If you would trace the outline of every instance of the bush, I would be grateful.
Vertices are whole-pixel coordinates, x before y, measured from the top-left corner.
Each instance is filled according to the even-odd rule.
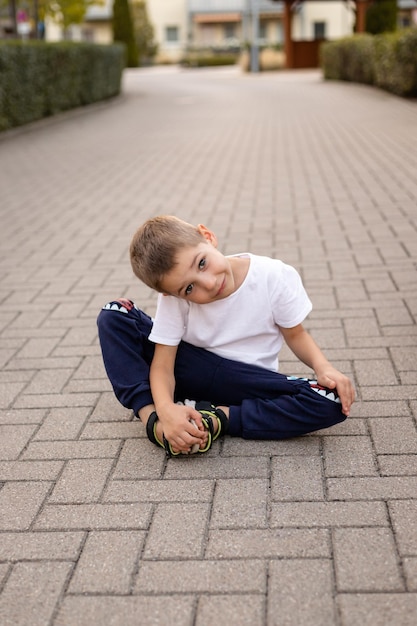
[[[387,33],[375,36],[369,35],[356,35],[352,37],[324,43],[321,49],[321,63],[325,79],[342,80],[372,84],[401,96],[417,96],[417,28],[411,28],[393,33]]]
[[[90,44],[63,42],[57,43],[7,41],[0,44],[0,131],[27,123],[56,113],[111,97],[120,93],[121,79],[124,63],[124,46],[119,45],[103,46]]]
[[[226,53],[221,54],[213,53],[193,53],[189,52],[181,60],[181,65],[185,67],[208,67],[232,65],[236,64],[238,56],[233,53],[226,54]]]
[[[366,32],[373,34],[377,34],[395,31],[397,27],[397,0],[377,0],[369,6],[366,12]]]
[[[375,73],[375,83],[377,86],[401,96],[417,96],[417,28],[413,28],[398,32],[382,35],[376,35],[374,43]]]
[[[352,37],[344,38],[335,42],[324,42],[321,47],[321,62],[324,69],[325,79],[353,81],[368,84],[372,84],[374,79],[373,54],[373,36],[366,34],[362,34]],[[336,46],[332,45],[337,42]]]

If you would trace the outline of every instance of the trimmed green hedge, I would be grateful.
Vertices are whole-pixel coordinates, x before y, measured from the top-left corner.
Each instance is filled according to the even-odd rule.
[[[122,44],[102,45],[83,43],[61,42],[57,43],[8,41],[0,44],[0,131],[31,122],[56,113],[102,100],[120,94],[122,74],[125,62],[125,48]]]
[[[335,41],[324,43],[321,48],[321,63],[325,79],[340,80],[372,84],[401,96],[417,96],[417,27],[374,36],[367,34],[361,34]]]

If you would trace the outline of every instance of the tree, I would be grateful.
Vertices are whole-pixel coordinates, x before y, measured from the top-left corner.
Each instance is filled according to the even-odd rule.
[[[122,42],[126,45],[127,55],[126,63],[128,67],[137,67],[139,59],[138,50],[134,35],[133,24],[128,0],[114,0],[113,9],[113,37],[114,41]]]
[[[397,0],[377,0],[367,9],[366,16],[366,31],[372,34],[376,34],[395,31],[397,27]]]
[[[146,2],[142,0],[133,0],[131,7],[133,23],[134,33],[139,55],[139,64],[142,64],[156,55],[157,46],[154,40],[154,29],[148,17]]]

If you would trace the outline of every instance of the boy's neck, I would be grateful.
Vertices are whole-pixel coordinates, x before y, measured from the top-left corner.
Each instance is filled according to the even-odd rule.
[[[250,258],[246,256],[233,256],[229,258],[230,265],[233,273],[235,284],[235,291],[240,288],[246,277],[249,269],[250,263]]]

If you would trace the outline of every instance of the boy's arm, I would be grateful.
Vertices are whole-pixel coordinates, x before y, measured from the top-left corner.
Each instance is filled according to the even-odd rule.
[[[157,415],[162,425],[165,437],[175,449],[186,451],[193,445],[202,441],[206,436],[200,413],[196,411],[191,407],[175,404],[174,399],[175,384],[174,369],[177,346],[171,346],[156,344],[154,355],[150,369],[150,385]],[[197,423],[198,432],[190,422],[191,417]]]
[[[338,393],[341,401],[343,413],[348,416],[355,396],[353,386],[349,378],[344,375],[332,366],[313,339],[301,324],[291,328],[287,328],[279,327],[284,337],[287,344],[295,355],[303,362],[314,370],[319,384],[331,389],[337,388]]]

